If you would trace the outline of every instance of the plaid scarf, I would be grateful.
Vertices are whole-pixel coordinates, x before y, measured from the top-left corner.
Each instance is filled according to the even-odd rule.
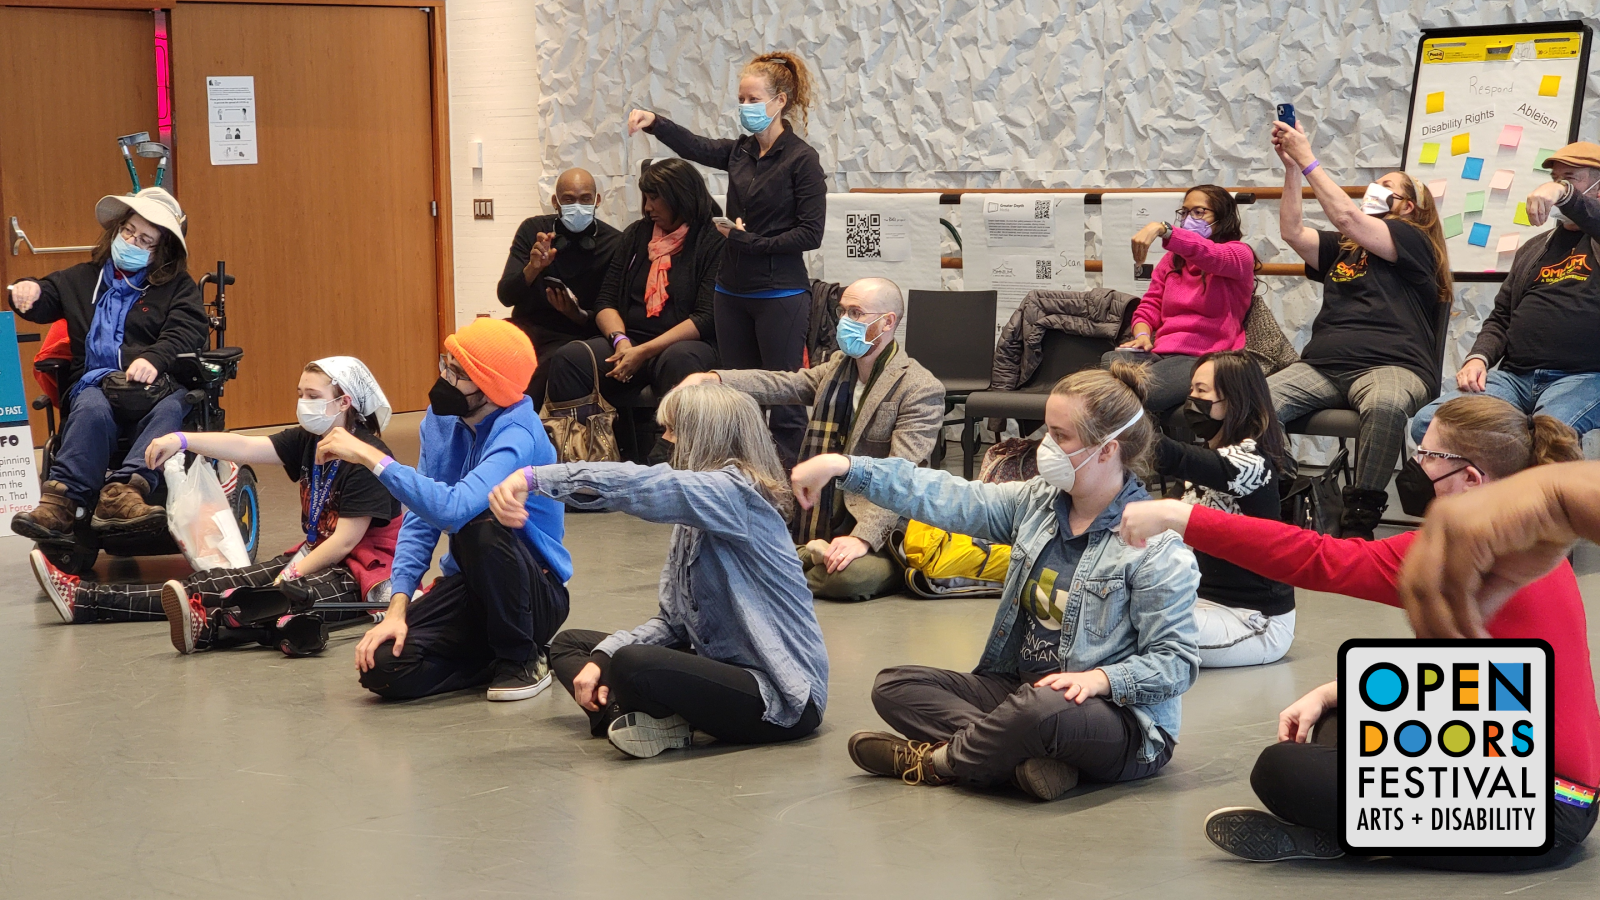
[[[857,368],[849,358],[819,390],[798,457],[802,461],[827,453],[844,453],[854,416],[853,399]],[[845,525],[848,513],[834,483],[830,482],[822,489],[817,503],[810,510],[798,509],[790,532],[797,546],[813,540],[831,540]],[[897,344],[891,342],[875,363],[863,393],[864,399],[888,362],[897,353]]]

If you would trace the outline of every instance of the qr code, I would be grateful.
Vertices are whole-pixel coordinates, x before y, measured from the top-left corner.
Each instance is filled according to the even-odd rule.
[[[1050,219],[1052,202],[1051,200],[1034,200],[1034,219]]]
[[[881,222],[879,214],[851,213],[846,215],[845,228],[845,254],[847,258],[881,258]]]
[[[1036,260],[1036,280],[1050,280],[1053,278],[1052,271],[1052,260]]]

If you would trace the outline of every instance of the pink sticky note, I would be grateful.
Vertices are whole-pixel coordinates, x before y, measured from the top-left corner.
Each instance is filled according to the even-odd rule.
[[[1513,253],[1517,250],[1520,243],[1520,234],[1511,234],[1501,238],[1497,246],[1497,253]]]
[[[1512,183],[1514,176],[1513,170],[1504,169],[1497,170],[1491,180],[1490,187],[1491,190],[1508,190]]]
[[[1499,140],[1500,147],[1514,148],[1518,147],[1522,137],[1523,127],[1519,125],[1507,125],[1502,130]]]
[[[1433,181],[1427,183],[1427,187],[1433,198],[1435,205],[1441,203],[1445,197],[1448,185],[1448,181],[1442,179]]]

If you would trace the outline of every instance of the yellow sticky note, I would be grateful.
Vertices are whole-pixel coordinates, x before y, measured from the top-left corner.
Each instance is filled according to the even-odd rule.
[[[1519,202],[1516,207],[1513,222],[1518,225],[1531,226],[1531,222],[1527,219],[1526,206],[1525,202]]]
[[[1538,92],[1539,96],[1547,96],[1552,97],[1557,96],[1560,86],[1561,76],[1557,75],[1546,75],[1541,78],[1539,90]]]
[[[1440,147],[1439,143],[1425,142],[1422,146],[1419,161],[1422,164],[1436,164]]]
[[[1451,140],[1451,156],[1457,156],[1470,152],[1470,133],[1462,133],[1453,136]]]
[[[1442,112],[1444,108],[1444,91],[1428,93],[1426,99],[1426,114],[1432,114]]]

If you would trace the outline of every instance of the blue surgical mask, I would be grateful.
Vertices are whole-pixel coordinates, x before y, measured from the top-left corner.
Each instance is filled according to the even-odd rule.
[[[773,122],[773,117],[766,112],[767,102],[739,103],[738,108],[739,123],[744,130],[751,134],[756,134],[765,130]]]
[[[566,204],[559,207],[561,224],[570,232],[581,232],[587,230],[593,222],[596,208],[595,204]]]
[[[130,273],[142,271],[149,265],[151,257],[150,251],[131,244],[124,240],[120,234],[115,236],[110,248],[110,254],[113,262],[117,269]]]
[[[1192,215],[1188,215],[1184,219],[1179,227],[1192,232],[1203,238],[1209,239],[1212,234],[1212,224],[1202,219]]]
[[[871,324],[883,317],[879,316],[865,323],[860,322],[847,316],[841,316],[836,327],[836,338],[839,349],[852,358],[859,359],[871,352],[873,344],[867,340],[866,334]]]

